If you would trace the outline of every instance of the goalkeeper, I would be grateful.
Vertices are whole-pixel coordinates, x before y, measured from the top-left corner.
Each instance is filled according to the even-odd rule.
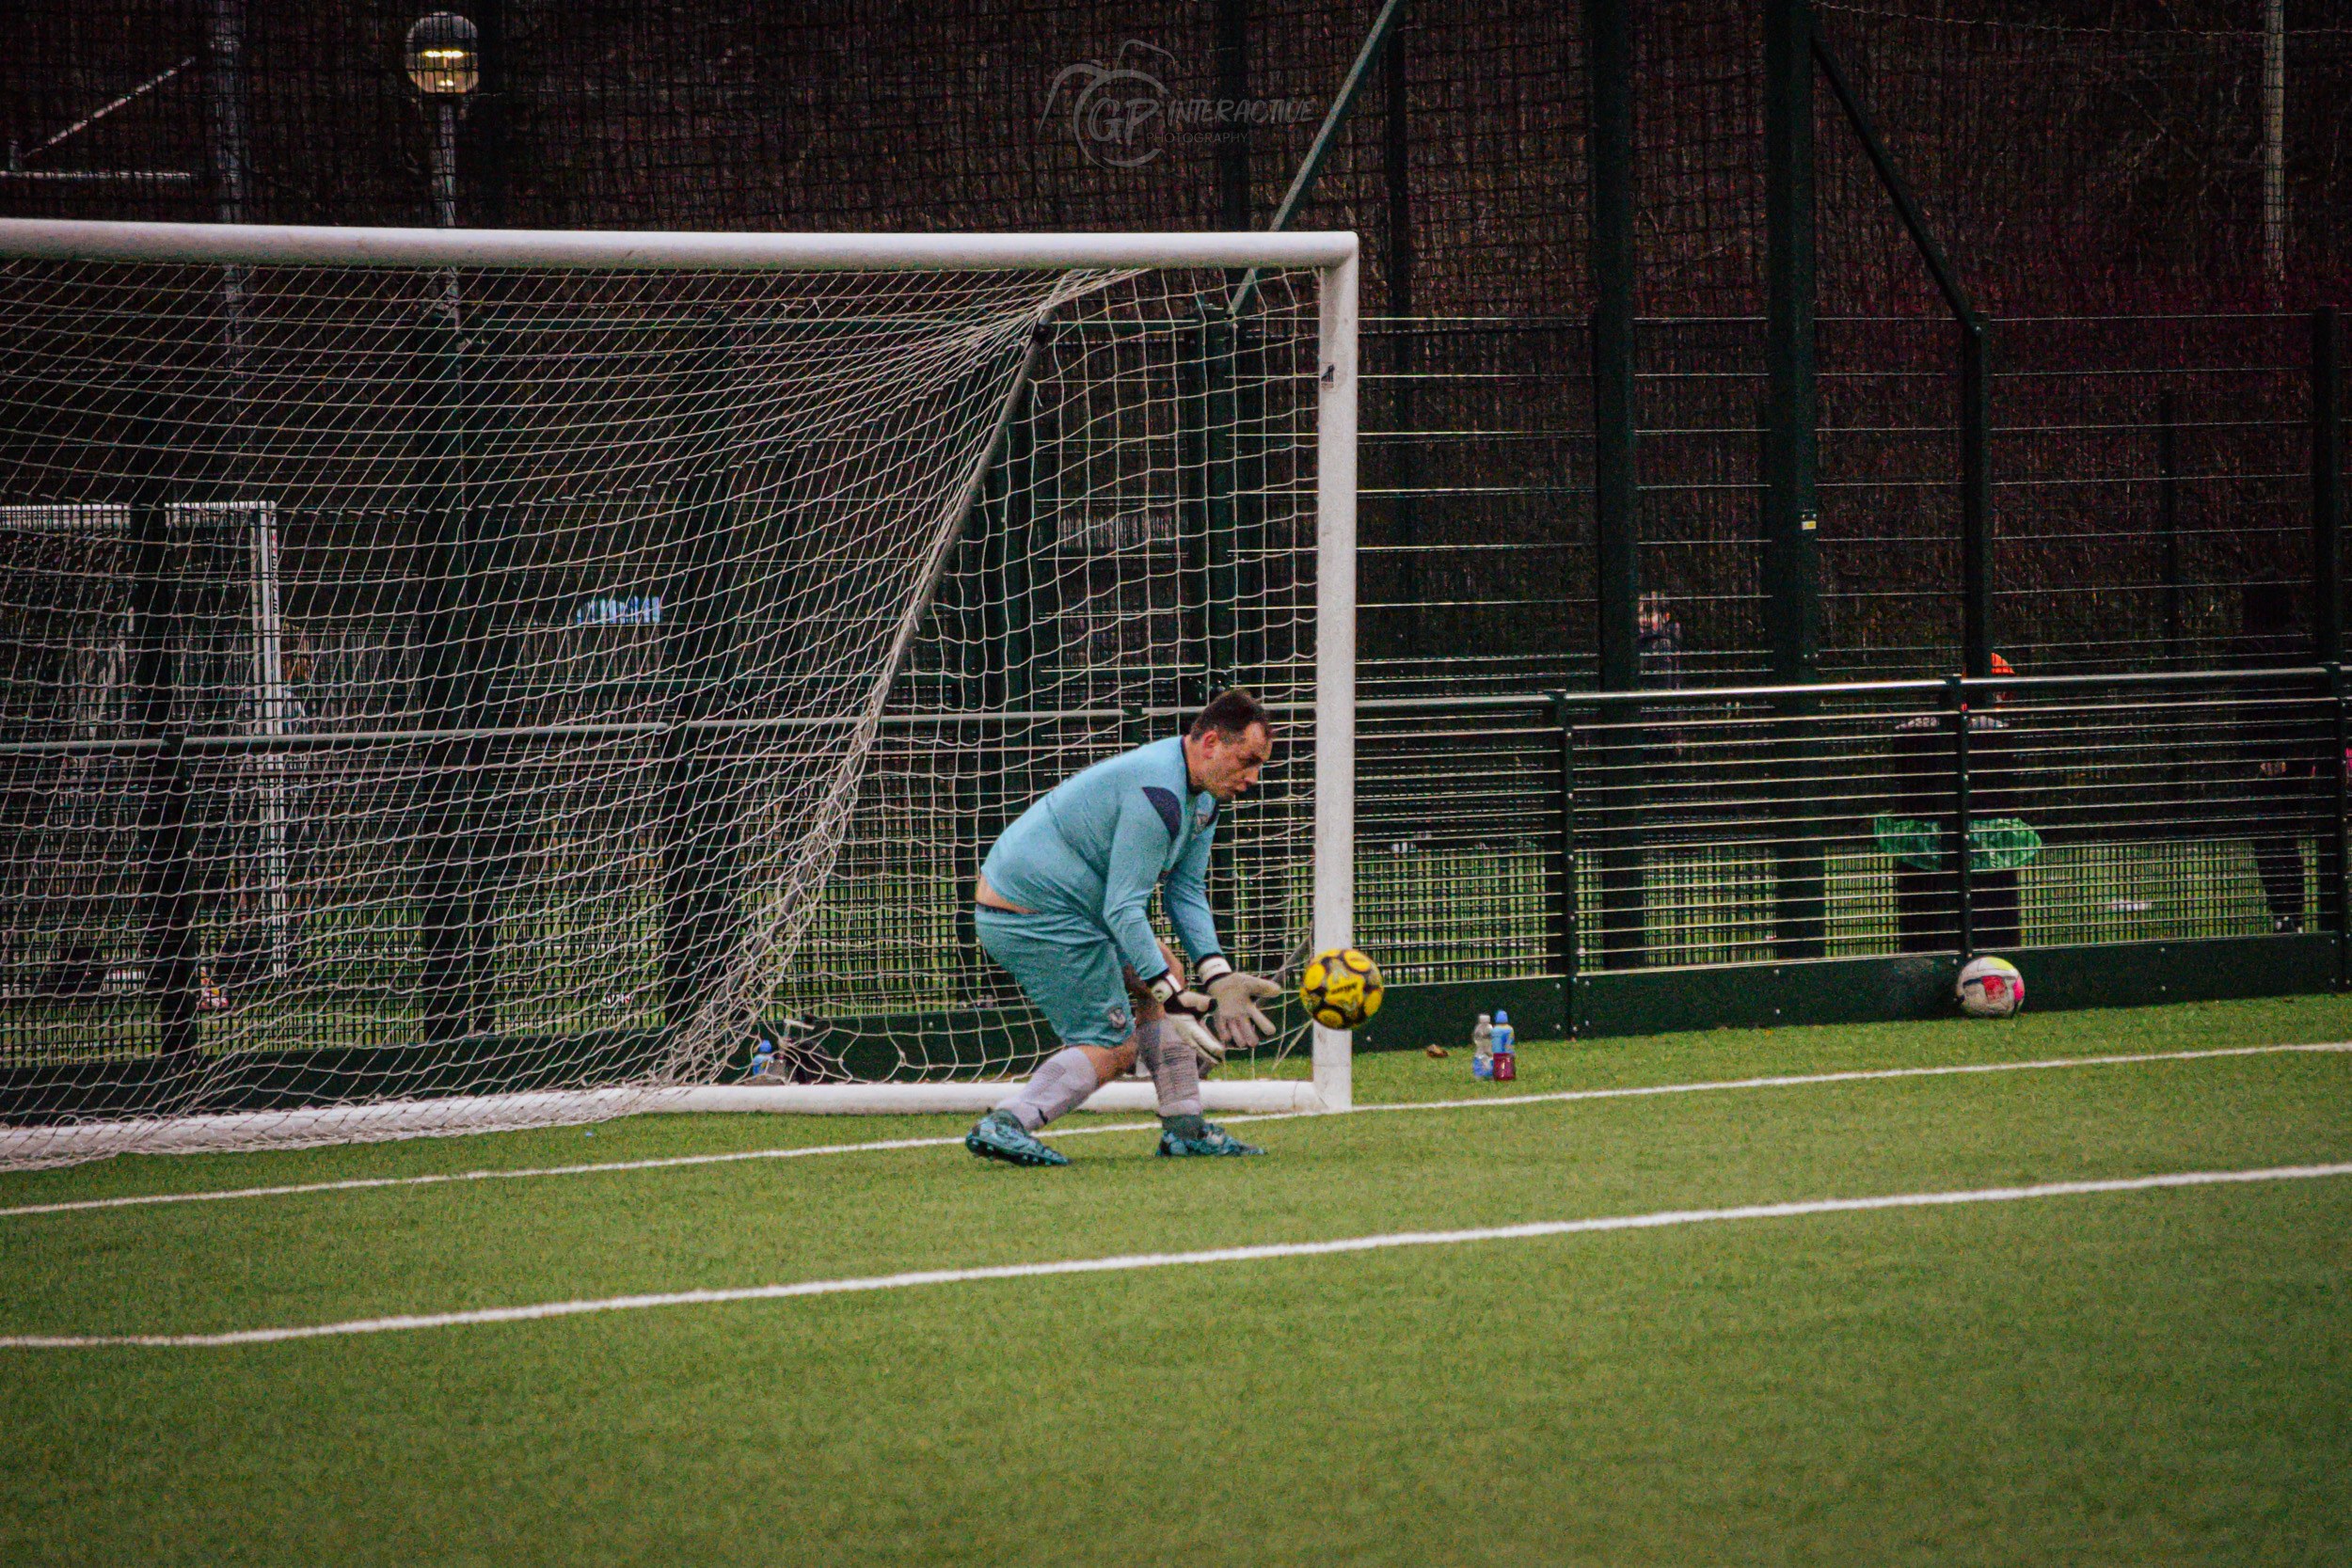
[[[1070,1162],[1034,1135],[1140,1061],[1152,1079],[1163,1124],[1159,1156],[1231,1156],[1261,1153],[1203,1119],[1199,1073],[1231,1048],[1249,1048],[1273,1026],[1257,1006],[1279,988],[1236,970],[1222,955],[1204,889],[1204,874],[1220,808],[1251,787],[1272,750],[1271,728],[1265,708],[1247,692],[1231,689],[1212,700],[1184,735],[1153,742],[1088,768],[1035,801],[997,840],[984,861],[975,893],[978,940],[1045,1015],[1061,1044],[1023,1086],[972,1128],[964,1142],[974,1154],[1023,1165],[1062,1165]],[[1195,990],[1150,927],[1146,906],[1164,878],[1163,905],[1196,971]]]

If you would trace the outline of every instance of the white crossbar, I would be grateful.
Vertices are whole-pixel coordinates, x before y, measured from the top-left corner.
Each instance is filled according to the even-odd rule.
[[[309,226],[241,226],[0,218],[0,257],[37,260],[216,265],[299,264],[354,266],[757,270],[1049,270],[1093,267],[1332,267],[1355,261],[1359,241],[1353,232],[1034,233],[906,234],[432,230]]]

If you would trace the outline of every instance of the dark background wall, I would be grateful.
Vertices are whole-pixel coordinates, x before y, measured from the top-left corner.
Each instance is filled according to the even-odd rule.
[[[1819,15],[1981,308],[2000,317],[1995,451],[2003,645],[2042,669],[2119,668],[2230,654],[2242,580],[2309,574],[2300,515],[2302,309],[2346,293],[2352,36],[2310,0],[2290,5],[2278,264],[2265,252],[2261,8],[2254,0],[1915,0],[1900,8],[1822,5]],[[1374,6],[1228,0],[1171,7],[1001,0],[762,6],[481,0],[484,80],[458,130],[458,222],[506,228],[968,230],[1263,227],[1371,23]],[[1587,112],[1581,8],[1549,0],[1412,7],[1296,226],[1353,228],[1366,236],[1365,657],[1374,685],[1577,683],[1592,672]],[[28,0],[0,67],[0,132],[17,150],[0,186],[5,215],[393,225],[432,223],[428,119],[401,70],[401,41],[421,8],[364,0]],[[1763,218],[1760,8],[1705,0],[1636,5],[1639,305],[1643,327],[1643,576],[1677,602],[1692,679],[1762,668],[1756,581]],[[1956,657],[1955,354],[1926,277],[1826,93],[1818,99],[1823,336],[1825,672],[1941,671]],[[1182,121],[1196,103],[1240,104],[1241,129]],[[175,66],[177,73],[62,141],[57,134]],[[2209,317],[2117,327],[2087,317]]]

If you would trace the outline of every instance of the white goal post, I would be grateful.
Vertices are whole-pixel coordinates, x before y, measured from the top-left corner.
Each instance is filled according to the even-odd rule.
[[[1267,971],[1352,941],[1359,251],[1353,233],[749,234],[245,227],[0,219],[0,548],[40,572],[40,594],[0,592],[0,634],[29,716],[0,737],[10,928],[0,934],[0,1167],[138,1150],[287,1146],[586,1121],[644,1111],[970,1112],[993,1103],[1039,1050],[1041,1026],[968,938],[968,872],[1002,823],[1069,771],[1172,728],[1218,685],[1249,685],[1283,723],[1277,763],[1221,839],[1214,890],[1241,959]],[[1213,1113],[1348,1109],[1349,1037],[1295,1019],[1282,1048],[1203,1083]],[[200,514],[270,518],[265,548],[218,569],[169,520]],[[108,530],[9,531],[10,514],[110,516]],[[1089,1109],[1150,1109],[1148,1082],[1109,1085]]]

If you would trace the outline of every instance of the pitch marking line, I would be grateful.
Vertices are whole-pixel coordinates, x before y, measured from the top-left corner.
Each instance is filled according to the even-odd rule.
[[[1799,1217],[1820,1214],[2010,1202],[2050,1197],[2352,1176],[2352,1162],[2245,1170],[2174,1173],[2137,1178],[1678,1211],[1469,1229],[1374,1235],[1322,1242],[1239,1246],[1182,1253],[1147,1254],[802,1282],[727,1290],[704,1290],[579,1300],[449,1313],[408,1315],[213,1334],[88,1336],[0,1336],[0,1348],[214,1347],[542,1320],[596,1313],[910,1289],[986,1281],[1320,1257],[1393,1249],[1663,1227],[1701,1223]]]
[[[1360,1112],[1420,1111],[1600,1099],[1629,1098],[1713,1091],[1804,1085],[1921,1077],[1998,1073],[2011,1071],[2238,1057],[2292,1053],[2352,1053],[2352,1042],[2325,1042],[2122,1054],[2003,1063],[1964,1064],[1912,1069],[1855,1070],[1799,1075],[1762,1076],[1740,1080],[1603,1089],[1562,1091],[1393,1105],[1358,1106]],[[1278,1118],[1270,1115],[1228,1117],[1230,1122]]]
[[[154,1194],[0,1208],[0,1218],[141,1206],[422,1186],[459,1182],[617,1173],[734,1163],[961,1146],[961,1134],[504,1170],[492,1169],[202,1192]],[[1739,1080],[1564,1091],[1422,1102],[1356,1106],[1348,1115],[1480,1108],[1901,1079],[2242,1057],[2280,1053],[2352,1053],[2352,1042],[2326,1042],[2140,1053],[2089,1057],[1756,1077]],[[1124,1122],[1054,1131],[1053,1139],[1158,1130],[1153,1123]],[[1329,1115],[1321,1111],[1230,1115],[1228,1123],[1294,1119]]]

